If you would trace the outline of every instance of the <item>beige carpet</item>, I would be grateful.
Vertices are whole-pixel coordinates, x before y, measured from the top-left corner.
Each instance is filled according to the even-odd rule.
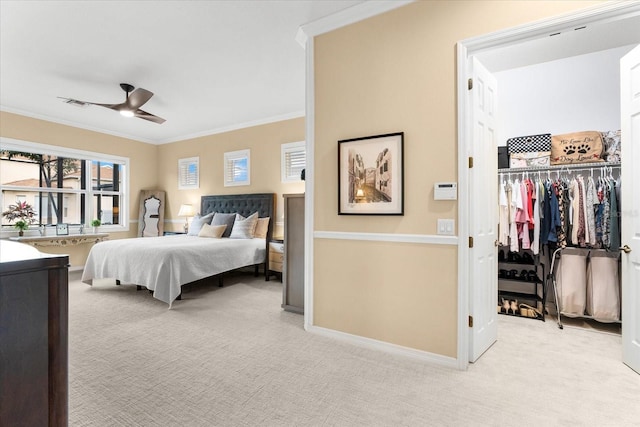
[[[611,426],[640,425],[640,376],[621,363],[621,341],[619,335],[569,327],[560,331],[552,320],[547,322],[500,316],[499,341],[466,372],[431,366],[419,361],[346,344],[303,331],[302,316],[281,311],[281,283],[243,274],[228,278],[223,289],[211,282],[188,288],[172,310],[145,291],[136,292],[135,286],[115,286],[105,282],[90,287],[73,276],[70,285],[70,426],[528,426]]]

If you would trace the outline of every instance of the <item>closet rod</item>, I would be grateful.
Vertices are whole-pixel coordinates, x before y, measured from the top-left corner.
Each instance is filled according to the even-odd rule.
[[[542,167],[534,166],[529,167],[511,168],[504,168],[498,169],[498,173],[513,173],[535,171],[554,171],[577,170],[590,170],[594,168],[607,167],[615,168],[619,168],[621,164],[620,162],[599,162],[595,163],[585,163],[570,165],[558,165]]]

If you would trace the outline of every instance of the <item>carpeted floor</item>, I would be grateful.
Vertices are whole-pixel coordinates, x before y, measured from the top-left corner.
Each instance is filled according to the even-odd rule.
[[[303,316],[281,311],[281,283],[239,273],[226,279],[223,289],[210,282],[187,288],[172,310],[145,291],[136,292],[135,286],[117,286],[104,282],[89,287],[72,274],[70,286],[70,398],[70,426],[515,426],[613,426],[640,425],[640,376],[621,363],[620,335],[569,327],[559,330],[554,323],[500,316],[499,341],[466,372],[432,366],[421,362],[336,341],[303,331]]]

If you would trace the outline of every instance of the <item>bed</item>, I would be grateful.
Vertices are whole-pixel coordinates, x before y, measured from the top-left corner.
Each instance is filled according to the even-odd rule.
[[[90,251],[81,280],[91,286],[94,279],[115,279],[117,283],[134,284],[145,287],[152,292],[154,297],[170,305],[181,295],[181,287],[186,284],[244,267],[264,265],[265,280],[269,280],[268,263],[269,252],[268,247],[273,232],[275,193],[205,196],[201,198],[201,216],[211,213],[237,213],[246,218],[257,211],[260,218],[270,217],[266,238],[241,239],[219,238],[207,238],[182,234],[157,237],[133,238],[106,241],[95,244]]]

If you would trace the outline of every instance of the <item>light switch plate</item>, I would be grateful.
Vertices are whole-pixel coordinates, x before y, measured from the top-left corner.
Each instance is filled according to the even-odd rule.
[[[455,220],[453,219],[438,219],[437,222],[437,234],[440,235],[455,235]]]

